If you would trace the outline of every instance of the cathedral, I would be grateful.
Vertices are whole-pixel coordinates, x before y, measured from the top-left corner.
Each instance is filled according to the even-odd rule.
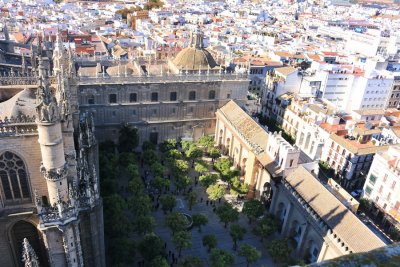
[[[216,125],[215,112],[231,99],[241,103],[245,102],[248,84],[247,69],[241,72],[218,63],[204,46],[202,32],[198,30],[192,33],[190,44],[173,58],[159,61],[148,58],[131,58],[125,61],[112,59],[76,58],[71,50],[65,48],[58,33],[55,42],[43,36],[37,47],[30,46],[30,56],[15,54],[13,46],[26,46],[6,40],[0,40],[0,98],[0,253],[0,266],[105,266],[103,215],[102,201],[99,192],[97,140],[118,140],[118,130],[123,122],[138,128],[140,143],[149,140],[156,144],[166,139],[193,140],[207,134],[213,134]]]
[[[15,60],[21,63],[0,78],[0,239],[0,266],[105,266],[102,201],[99,194],[97,154],[97,143],[94,134],[94,123],[91,114],[80,113],[73,88],[74,73],[71,53],[66,53],[59,37],[52,45],[51,50],[44,45],[31,50],[32,54],[30,59],[23,55]],[[13,45],[7,41],[0,44],[6,48],[2,50],[2,59],[9,57],[7,46]],[[3,71],[7,64],[0,63]]]

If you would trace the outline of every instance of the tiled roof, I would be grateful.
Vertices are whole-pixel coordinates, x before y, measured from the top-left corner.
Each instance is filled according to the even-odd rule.
[[[301,165],[295,170],[287,175],[286,180],[307,203],[324,221],[332,230],[349,248],[353,252],[366,252],[384,246],[384,242],[382,241],[348,209],[309,172]]]
[[[385,114],[385,110],[381,109],[364,109],[362,110],[353,110],[353,112],[358,114],[361,115],[381,115]]]
[[[331,133],[330,138],[331,139],[343,147],[347,150],[354,154],[361,155],[374,154],[381,151],[386,151],[389,147],[388,145],[378,146],[373,145],[373,144],[368,142],[367,144],[361,144],[356,140],[350,140],[336,134],[332,134]]]
[[[289,66],[290,67],[285,67],[277,68],[276,67],[275,72],[279,73],[285,76],[286,76],[296,71],[297,71],[297,69]]]
[[[240,135],[247,141],[258,146],[264,150],[267,146],[268,136],[267,131],[263,128],[250,117],[237,103],[231,100],[216,112],[220,112],[236,130],[238,133]]]

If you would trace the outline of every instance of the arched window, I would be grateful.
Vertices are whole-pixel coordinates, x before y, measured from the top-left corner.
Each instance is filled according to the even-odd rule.
[[[21,158],[16,155],[8,151],[0,155],[0,178],[2,186],[4,196],[6,200],[19,200],[30,199],[30,193],[26,168],[24,163]]]
[[[194,91],[190,91],[189,94],[189,100],[196,100],[196,92]]]
[[[215,92],[216,91],[213,90],[209,91],[209,93],[208,98],[211,99],[215,99]]]

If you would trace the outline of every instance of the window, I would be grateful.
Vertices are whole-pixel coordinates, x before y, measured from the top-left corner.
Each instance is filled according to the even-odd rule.
[[[371,174],[369,178],[369,180],[371,184],[375,184],[377,177],[375,175]]]
[[[396,181],[393,181],[391,187],[391,189],[394,189],[396,185]]]
[[[368,186],[367,185],[365,189],[365,193],[368,197],[372,191],[372,188]]]
[[[194,108],[193,107],[189,107],[189,113],[193,113]]]
[[[381,185],[378,191],[380,193],[382,193],[383,190],[383,186]]]
[[[386,183],[388,176],[386,173],[383,178],[383,183]]]
[[[231,95],[229,94],[227,94],[227,98],[230,99]]]
[[[109,94],[109,103],[117,103],[117,95],[115,94]]]
[[[177,99],[177,92],[171,92],[170,95],[170,101],[176,101]]]
[[[189,94],[189,98],[188,96],[189,100],[196,100],[196,92],[194,91],[190,91]]]
[[[151,92],[151,102],[157,102],[158,100],[158,93],[157,92],[153,92],[152,94]]]
[[[294,166],[293,165],[293,161],[295,160],[291,159],[290,162],[290,167]]]
[[[215,92],[216,91],[213,90],[209,91],[209,93],[208,98],[211,99],[215,99]]]
[[[157,109],[153,109],[152,114],[155,115],[157,114]]]
[[[93,105],[91,104],[95,104],[95,99],[93,95],[89,95],[87,101],[87,103]]]
[[[30,199],[30,193],[27,174],[24,162],[16,155],[12,153],[7,151],[0,156],[0,179],[2,184],[5,200],[17,200]]]
[[[137,94],[135,93],[131,93],[130,96],[130,101],[131,103],[136,102],[137,102]]]
[[[136,116],[136,110],[132,110],[132,115]]]

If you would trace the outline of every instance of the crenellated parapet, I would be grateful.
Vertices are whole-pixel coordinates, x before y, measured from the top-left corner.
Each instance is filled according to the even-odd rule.
[[[11,116],[9,119],[8,117],[0,118],[0,136],[9,136],[30,135],[37,135],[38,129],[37,131],[37,126],[35,122],[35,118],[33,115],[32,117],[23,115],[20,115],[15,117]]]

